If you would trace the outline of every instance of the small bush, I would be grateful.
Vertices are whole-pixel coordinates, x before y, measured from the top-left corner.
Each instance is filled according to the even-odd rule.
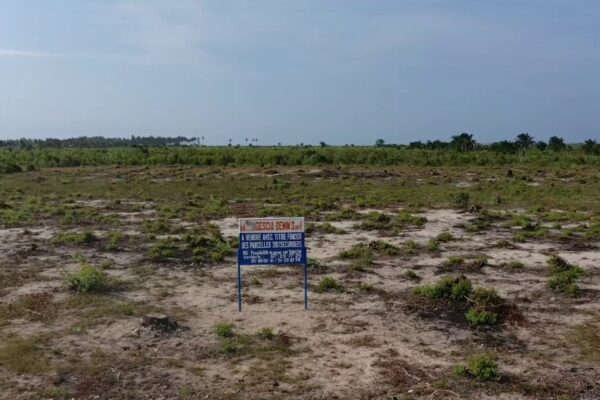
[[[547,262],[551,273],[557,273],[569,271],[579,268],[571,264],[561,257],[556,255],[554,255],[549,258]]]
[[[408,224],[413,225],[420,226],[424,225],[427,221],[426,217],[420,216],[416,216],[405,211],[402,211],[398,216],[398,221],[402,224]]]
[[[501,240],[497,240],[495,246],[501,248],[511,248],[515,247],[513,244],[508,241],[504,239],[499,239]]]
[[[170,239],[163,239],[156,242],[151,246],[149,250],[149,254],[150,258],[154,261],[164,261],[170,258],[176,257],[178,253],[178,248],[175,244],[174,240]]]
[[[497,314],[493,312],[478,308],[472,307],[467,311],[466,318],[469,323],[474,326],[485,325],[494,325],[497,321]]]
[[[115,251],[119,250],[119,248],[124,239],[124,235],[120,232],[112,232],[108,235],[108,239],[107,250],[110,251]]]
[[[259,337],[264,340],[272,340],[275,336],[275,335],[272,328],[268,327],[264,327],[259,333]]]
[[[464,264],[464,259],[461,257],[455,256],[451,256],[443,263],[444,267],[456,267]]]
[[[427,251],[431,253],[435,253],[439,251],[440,250],[439,243],[437,240],[430,240],[427,245],[426,248]]]
[[[471,282],[466,277],[462,276],[458,277],[447,276],[442,278],[434,285],[427,285],[415,288],[415,293],[426,297],[433,300],[444,298],[460,301],[464,300],[470,293],[472,289]]]
[[[550,288],[563,294],[569,297],[578,297],[580,293],[580,290],[576,282],[584,273],[583,269],[577,266],[571,264],[559,256],[551,256],[548,260],[548,264],[552,275],[548,282]]]
[[[468,376],[469,373],[467,368],[463,365],[458,365],[453,368],[453,373],[456,375],[465,377]]]
[[[333,292],[331,291],[342,292],[344,291],[344,287],[332,277],[328,276],[322,279],[319,283],[317,288],[317,292],[320,293]]]
[[[318,259],[313,258],[309,258],[308,261],[308,266],[309,270],[311,270],[317,273],[323,273],[327,270],[327,266],[324,264]]]
[[[149,234],[167,234],[171,232],[172,228],[168,220],[164,219],[158,219],[154,220],[145,220],[143,226],[145,232]]]
[[[232,325],[228,323],[220,323],[222,324],[218,324],[215,328],[215,331],[216,335],[222,338],[230,338],[234,336],[234,334],[233,325]]]
[[[469,208],[470,202],[470,196],[468,193],[464,192],[458,192],[454,197],[454,201],[453,199],[454,204],[457,208],[465,210]]]
[[[365,292],[370,293],[375,291],[375,288],[373,284],[367,283],[361,283],[360,288],[361,291]]]
[[[347,233],[344,229],[335,227],[335,226],[328,222],[319,225],[313,224],[307,224],[306,229],[306,233],[319,232],[319,233],[330,234],[345,234]]]
[[[352,259],[359,260],[363,263],[369,265],[373,263],[373,253],[371,249],[368,245],[362,244],[354,244],[349,250],[341,252],[339,256],[343,259]]]
[[[469,299],[479,306],[493,306],[498,305],[502,303],[502,299],[497,293],[495,289],[477,288],[472,293]]]
[[[400,254],[400,249],[397,247],[387,242],[383,241],[374,241],[369,244],[370,248],[376,252],[383,255],[388,256],[394,256]]]
[[[42,355],[39,347],[40,339],[36,337],[27,338],[13,337],[14,338],[4,339],[0,348],[0,364],[6,367],[14,372],[19,374],[24,373],[32,373],[41,371],[46,369],[48,365],[47,360]]]
[[[87,263],[82,263],[79,271],[72,273],[67,273],[64,277],[64,284],[66,289],[72,291],[83,293],[96,292],[100,292],[108,290],[111,286],[107,274]]]
[[[493,356],[489,354],[482,354],[473,356],[468,359],[468,365],[470,374],[480,381],[484,382],[489,381],[498,377],[498,367],[496,362]]]
[[[412,270],[407,270],[403,275],[405,278],[414,281],[420,281],[421,279],[421,278],[416,272]]]
[[[416,241],[412,240],[409,240],[405,242],[403,246],[402,251],[405,255],[412,256],[419,254],[421,247]]]
[[[516,271],[517,270],[521,270],[525,269],[525,265],[521,262],[517,261],[509,261],[511,262],[506,262],[499,264],[499,267],[505,269]]]
[[[437,241],[442,242],[449,242],[455,240],[454,236],[448,231],[443,231],[437,235]]]
[[[579,278],[580,274],[575,271],[564,271],[566,272],[561,272],[554,275],[549,279],[548,284],[551,289],[558,291],[565,295],[569,297],[578,297],[581,291],[575,281]]]
[[[85,231],[80,233],[78,232],[66,232],[59,235],[54,241],[55,244],[73,244],[77,245],[90,244],[98,240],[95,234],[91,231]]]

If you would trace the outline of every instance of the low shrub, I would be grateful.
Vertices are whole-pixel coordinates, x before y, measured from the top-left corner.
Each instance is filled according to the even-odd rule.
[[[233,325],[228,323],[220,323],[222,324],[218,324],[215,328],[215,334],[220,337],[223,338],[230,338],[234,336],[234,334]]]
[[[64,279],[64,285],[67,290],[83,293],[98,292],[102,292],[110,289],[111,284],[107,274],[95,267],[87,263],[83,262],[77,272],[69,273],[65,274]]]
[[[468,366],[470,374],[480,381],[484,382],[492,380],[498,377],[498,367],[494,357],[490,354],[482,354],[473,356],[468,359]]]
[[[149,250],[149,254],[150,258],[154,261],[164,261],[170,258],[173,258],[177,256],[179,250],[174,240],[172,239],[161,239],[156,242],[151,246]]]
[[[425,285],[414,289],[415,293],[426,297],[433,300],[446,298],[458,301],[463,301],[471,293],[472,287],[471,282],[464,276],[455,277],[449,276],[441,278],[435,285]]]
[[[548,258],[548,265],[551,273],[551,277],[548,281],[548,285],[552,290],[560,292],[566,296],[571,297],[578,297],[580,294],[580,289],[577,284],[577,280],[584,275],[584,270],[577,266],[571,264],[561,257],[555,255]]]
[[[363,263],[369,265],[373,263],[373,252],[371,249],[371,247],[365,244],[360,243],[354,245],[348,250],[344,251],[340,253],[339,257],[343,259],[350,259],[359,260]]]
[[[98,240],[97,236],[91,231],[86,231],[82,232],[64,232],[54,239],[54,244],[72,244],[77,245],[90,244]]]
[[[345,291],[343,285],[336,281],[334,277],[327,276],[322,279],[319,283],[316,291],[319,293],[323,293],[335,291],[336,292],[341,292]]]
[[[463,365],[458,365],[453,368],[454,374],[465,377],[472,377],[482,382],[486,382],[495,379],[499,376],[497,362],[496,364],[495,357],[491,354],[487,353],[472,356],[467,359],[467,366]]]
[[[438,242],[449,242],[455,240],[455,239],[451,232],[447,231],[443,231],[438,234],[436,238]]]

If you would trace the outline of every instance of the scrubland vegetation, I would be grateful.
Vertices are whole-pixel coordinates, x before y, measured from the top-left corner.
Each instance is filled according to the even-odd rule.
[[[6,398],[41,399],[234,399],[251,392],[255,398],[396,398],[400,399],[491,398],[580,400],[598,398],[600,306],[600,160],[593,143],[571,148],[530,143],[479,146],[459,138],[447,145],[415,143],[410,146],[342,147],[145,147],[67,148],[32,143],[30,147],[6,143],[0,154],[0,247],[0,394]],[[309,249],[309,311],[303,311],[301,267],[243,268],[244,313],[237,313],[236,282],[237,218],[255,216],[305,216]]]

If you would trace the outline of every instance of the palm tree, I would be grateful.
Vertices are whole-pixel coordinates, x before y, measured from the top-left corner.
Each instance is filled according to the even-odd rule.
[[[516,143],[519,147],[523,149],[527,149],[533,146],[535,142],[533,137],[527,133],[526,132],[518,135],[516,139]]]
[[[565,143],[563,138],[552,136],[549,140],[548,144],[548,148],[553,151],[558,152],[563,150],[567,147]]]
[[[466,133],[462,133],[459,135],[452,136],[451,145],[459,150],[459,151],[464,152],[470,151],[474,149],[476,142],[473,138],[473,135]]]

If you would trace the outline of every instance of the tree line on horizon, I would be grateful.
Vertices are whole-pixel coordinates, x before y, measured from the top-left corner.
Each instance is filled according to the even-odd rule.
[[[586,153],[600,154],[600,143],[593,139],[589,139],[582,143],[572,145],[566,144],[563,138],[555,136],[550,137],[548,142],[536,141],[529,133],[521,133],[513,140],[504,140],[485,144],[477,142],[472,134],[463,133],[451,137],[450,141],[435,140],[419,141],[414,141],[407,144],[388,144],[382,139],[377,139],[374,147],[421,149],[439,150],[444,149],[451,149],[461,152],[467,152],[482,149],[489,150],[500,153],[514,153],[535,148],[541,151],[549,150],[556,152],[567,150],[572,147],[581,147]],[[100,136],[89,137],[85,136],[63,139],[52,138],[40,139],[30,139],[0,140],[0,148],[25,150],[36,149],[81,148],[156,147],[195,147],[204,146],[204,136],[190,138],[182,136],[171,137],[153,136],[132,136],[128,138],[112,138]],[[258,147],[258,139],[253,138],[250,143],[246,138],[246,147]],[[312,145],[301,143],[294,146],[283,146],[286,147],[312,147]],[[227,147],[242,147],[238,144],[234,146],[230,138]],[[318,145],[322,147],[331,147],[322,141]],[[355,147],[353,144],[338,147]],[[277,143],[277,147],[282,147],[281,143]]]

